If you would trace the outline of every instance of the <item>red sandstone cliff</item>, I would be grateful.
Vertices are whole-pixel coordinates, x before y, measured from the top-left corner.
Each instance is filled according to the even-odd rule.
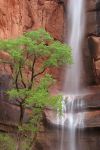
[[[64,20],[64,9],[63,2],[67,2],[67,0],[0,0],[0,38],[4,39],[6,38],[10,38],[18,36],[24,32],[30,30],[42,27],[44,28],[53,35],[55,39],[63,40]],[[86,29],[87,29],[86,33],[89,34],[98,32],[99,29],[100,31],[99,25],[100,11],[98,11],[98,7],[100,6],[100,2],[95,0],[88,0],[87,2],[86,0],[87,20]],[[94,84],[95,80],[95,76],[93,74],[93,68],[92,64],[91,55],[87,47],[89,46],[87,44],[86,46],[87,40],[85,40],[84,49],[83,51],[84,55],[85,68],[87,76],[87,80],[88,84]],[[59,74],[60,73],[56,72],[56,76],[59,76]]]
[[[44,28],[52,34],[55,38],[60,40],[62,39],[63,31],[63,22],[64,18],[63,11],[63,5],[58,2],[58,0],[0,0],[0,38],[8,38],[15,37],[19,35],[28,30],[30,30],[42,27]]]

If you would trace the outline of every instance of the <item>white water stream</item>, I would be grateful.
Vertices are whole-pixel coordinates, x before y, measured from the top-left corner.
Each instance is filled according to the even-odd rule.
[[[63,127],[62,128],[61,143],[60,150],[65,150],[64,143],[63,145],[64,135],[64,127],[67,126],[69,131],[69,143],[68,148],[65,149],[68,150],[77,150],[75,141],[76,135],[76,129],[79,128],[84,128],[84,113],[81,112],[81,110],[84,105],[83,101],[77,98],[80,94],[81,86],[81,79],[82,61],[82,45],[85,29],[85,0],[68,0],[67,5],[67,17],[68,33],[66,38],[65,36],[65,42],[67,42],[70,46],[72,48],[73,64],[66,67],[66,71],[64,83],[64,87],[63,106],[63,115],[59,120]]]
[[[84,36],[85,22],[85,4],[84,6],[85,0],[68,0],[67,6],[66,6],[68,11],[66,12],[67,14],[67,19],[66,17],[68,28],[68,34],[69,35],[65,36],[65,42],[67,42],[70,46],[72,50],[73,61],[73,65],[71,65],[67,66],[65,77],[64,86],[64,92],[70,94],[76,94],[80,92],[80,80],[82,68],[82,41]]]

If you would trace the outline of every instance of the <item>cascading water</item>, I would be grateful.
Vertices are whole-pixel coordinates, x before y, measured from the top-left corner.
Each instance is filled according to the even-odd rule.
[[[66,67],[66,75],[64,83],[64,87],[63,106],[63,115],[60,121],[60,123],[62,119],[62,124],[64,127],[67,126],[69,130],[69,137],[70,143],[67,149],[70,150],[77,150],[75,143],[76,129],[79,128],[83,128],[84,126],[84,113],[81,112],[81,110],[84,105],[82,100],[78,98],[78,95],[80,95],[81,83],[80,85],[81,78],[82,60],[81,53],[82,55],[81,49],[82,51],[82,41],[84,36],[85,22],[85,0],[68,0],[67,6],[68,4],[67,10],[69,10],[65,13],[67,13],[68,34],[67,33],[68,37],[65,37],[65,42],[69,44],[72,49],[73,63],[73,64]],[[64,134],[64,128],[62,128],[62,137],[60,150],[65,150],[65,148],[62,141],[63,141],[64,137],[63,132]]]
[[[67,66],[65,79],[64,83],[64,92],[70,94],[75,94],[79,93],[80,89],[80,80],[82,65],[81,51],[82,41],[84,34],[85,18],[85,12],[84,4],[85,0],[76,0],[78,1],[72,0],[68,0],[67,6],[68,4],[67,10],[69,11],[66,11],[67,15],[67,19],[66,19],[68,23],[68,36],[65,36],[65,42],[67,42],[70,46],[72,50],[73,61],[73,65],[71,65]]]

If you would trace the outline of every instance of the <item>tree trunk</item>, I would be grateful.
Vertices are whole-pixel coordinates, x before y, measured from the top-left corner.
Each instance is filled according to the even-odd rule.
[[[20,102],[20,112],[19,125],[21,128],[23,126],[23,122],[25,109],[22,102],[21,104]],[[18,131],[17,137],[18,139],[16,150],[21,150],[21,143],[22,137],[21,139],[22,133],[21,131]]]
[[[35,146],[37,138],[37,131],[34,135],[33,139],[31,140],[33,141],[31,141],[29,146],[30,150],[34,150],[33,149]],[[28,150],[28,149],[27,148],[27,150]]]
[[[19,125],[22,126],[23,124],[24,115],[25,109],[22,102],[21,104],[20,102],[20,114]]]

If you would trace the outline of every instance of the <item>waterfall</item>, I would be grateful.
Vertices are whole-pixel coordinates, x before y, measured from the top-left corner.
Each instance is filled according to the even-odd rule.
[[[84,34],[85,19],[84,10],[85,10],[84,5],[84,1],[86,0],[76,0],[78,1],[72,0],[68,0],[67,7],[67,12],[66,10],[67,16],[66,14],[67,18],[68,32],[67,36],[65,36],[65,42],[67,42],[70,46],[72,50],[73,61],[73,65],[71,65],[67,66],[65,77],[64,86],[64,92],[70,94],[75,94],[79,93],[80,89],[80,80],[82,68],[82,55],[81,57],[82,50],[81,45],[82,47],[82,41]]]
[[[73,62],[73,64],[66,67],[66,70],[64,83],[64,87],[63,106],[63,116],[61,117],[59,122],[63,122],[60,124],[64,127],[62,127],[61,144],[60,150],[66,150],[64,149],[73,150],[77,150],[75,142],[76,130],[78,128],[83,128],[84,126],[84,113],[81,112],[81,110],[84,105],[84,104],[83,100],[78,97],[80,95],[80,91],[82,87],[81,84],[81,80],[82,62],[82,44],[84,36],[85,28],[85,0],[68,0],[67,5],[67,9],[66,13],[67,19],[66,17],[67,22],[67,26],[68,30],[67,34],[65,37],[65,42],[68,43],[72,50]],[[69,131],[69,140],[70,140],[68,148],[65,148],[62,141],[64,138],[64,128],[66,125]]]

